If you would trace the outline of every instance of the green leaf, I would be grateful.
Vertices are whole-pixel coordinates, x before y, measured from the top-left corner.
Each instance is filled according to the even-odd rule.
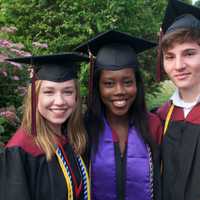
[[[0,134],[4,133],[5,131],[4,127],[1,125],[0,126]]]

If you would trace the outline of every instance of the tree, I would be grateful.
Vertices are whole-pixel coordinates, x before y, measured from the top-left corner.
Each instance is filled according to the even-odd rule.
[[[3,21],[1,23],[17,26],[16,42],[23,42],[27,50],[31,52],[35,55],[37,53],[43,53],[67,51],[71,51],[76,46],[92,37],[98,33],[105,31],[109,29],[114,29],[127,32],[133,35],[156,41],[159,29],[167,2],[164,0],[128,0],[101,0],[103,1],[95,0],[30,0],[28,4],[26,0],[12,0],[12,3],[3,0],[4,3],[2,9],[7,11],[2,13],[3,17],[2,16]],[[155,58],[155,52],[153,52],[141,57],[141,66],[147,66],[148,70],[155,74],[155,60],[151,61]],[[45,51],[39,52],[32,48],[31,42],[40,41],[48,44],[49,48]],[[148,80],[153,78],[147,75]],[[149,90],[152,87],[148,87]]]
[[[139,36],[151,39],[155,39],[155,34],[159,29],[159,25],[163,16],[159,14],[163,11],[166,4],[165,0],[155,1],[157,0],[128,0],[113,0],[109,1],[105,0],[102,1],[94,0],[30,0],[28,5],[26,0],[12,0],[12,3],[5,3],[2,9],[6,9],[6,12],[2,12],[4,23],[17,26],[17,34],[20,40],[27,40],[47,42],[49,46],[49,51],[53,52],[58,51],[69,50],[89,38],[100,32],[110,29],[118,29],[122,31],[126,31]]]

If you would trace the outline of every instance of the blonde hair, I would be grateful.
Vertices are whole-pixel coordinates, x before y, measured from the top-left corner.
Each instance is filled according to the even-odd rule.
[[[175,44],[179,44],[187,42],[197,42],[200,46],[200,29],[190,28],[180,28],[172,32],[166,33],[163,37],[161,43],[161,47],[164,52],[168,50],[174,46]]]
[[[87,141],[85,128],[84,127],[81,101],[79,85],[77,80],[73,80],[75,81],[76,93],[76,106],[74,110],[70,116],[67,120],[67,124],[63,123],[64,128],[65,130],[67,126],[67,136],[69,140],[69,142],[74,149],[77,154],[83,154],[85,150],[86,146],[86,141]],[[37,146],[43,150],[46,155],[47,160],[50,160],[54,154],[55,148],[54,146],[59,136],[57,135],[53,132],[48,124],[48,122],[39,112],[37,107],[36,109],[36,129],[37,135],[33,137],[35,142]],[[21,127],[26,130],[27,134],[31,135],[31,100],[31,85],[30,85],[27,90],[27,94],[24,100],[24,110]],[[40,80],[39,80],[35,82],[36,86],[36,91],[35,89],[36,97],[37,99],[38,97],[42,81]]]

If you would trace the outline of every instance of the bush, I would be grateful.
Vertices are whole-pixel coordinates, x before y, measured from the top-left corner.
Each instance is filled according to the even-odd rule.
[[[16,32],[17,29],[14,27],[3,27],[2,26],[0,36],[0,95],[0,140],[5,142],[9,139],[11,135],[16,129],[20,124],[22,101],[23,103],[23,98],[26,92],[26,86],[29,79],[27,71],[28,71],[28,68],[21,64],[8,61],[4,60],[8,58],[27,56],[30,56],[31,54],[24,50],[24,45],[20,43],[16,43],[12,41],[7,39],[9,36],[12,38]],[[37,50],[39,48],[47,48],[47,44],[36,43],[36,42],[31,45]]]
[[[160,83],[158,89],[159,87],[159,90],[153,94],[147,94],[147,103],[149,110],[152,110],[159,107],[170,98],[173,93],[175,89],[175,87],[173,83],[171,81],[167,80],[165,81],[164,81]]]
[[[167,2],[164,0],[127,0],[123,0],[119,1],[115,0],[106,1],[92,0],[30,0],[28,4],[26,0],[2,0],[2,24],[16,25],[17,29],[16,36],[14,41],[17,42],[21,41],[25,46],[25,48],[33,54],[50,53],[55,52],[70,51],[76,46],[94,36],[98,33],[112,29],[128,32],[132,35],[155,41],[157,40],[157,36],[162,18],[162,14]],[[153,92],[157,89],[155,82],[155,63],[156,51],[150,51],[140,58],[141,67],[149,74],[145,80],[147,87],[147,92]],[[37,41],[48,44],[48,49],[45,51],[35,51],[30,41],[36,42]],[[86,82],[88,77],[86,69],[81,75],[82,82]],[[81,85],[81,90],[85,92],[86,87]],[[82,80],[84,76],[86,79]]]

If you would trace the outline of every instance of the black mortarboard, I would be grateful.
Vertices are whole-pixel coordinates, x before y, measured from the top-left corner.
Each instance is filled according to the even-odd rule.
[[[13,61],[13,62],[29,64],[33,66],[36,74],[36,79],[39,80],[47,80],[57,82],[61,82],[76,78],[78,69],[78,67],[77,63],[84,61],[89,61],[89,60],[88,56],[79,54],[80,53],[74,52],[68,52],[70,53],[55,54],[51,55],[37,56],[22,57],[18,58],[8,59],[8,61]]]
[[[153,47],[157,44],[136,37],[134,37],[126,33],[121,32],[113,30],[109,30],[98,35],[86,42],[82,44],[75,48],[75,51],[86,53],[90,54],[90,64],[89,87],[89,104],[92,98],[93,82],[93,73],[98,70],[104,69],[111,70],[117,70],[125,68],[135,68],[139,66],[136,54],[137,54]],[[93,60],[93,56],[96,56],[95,61]]]
[[[185,3],[181,1],[175,0],[169,0],[165,13],[164,19],[163,20],[162,27],[163,33],[167,32],[171,32],[179,28],[199,28],[200,30],[200,9],[191,5]]]
[[[86,53],[89,51],[96,57],[95,61],[94,70],[99,69],[107,69],[116,70],[121,69],[125,67],[131,67],[133,68],[138,67],[138,63],[136,55],[137,54],[153,47],[157,45],[156,44],[145,40],[140,38],[134,37],[126,33],[121,32],[112,30],[108,31],[100,34],[88,41],[74,49],[76,50],[75,51]]]
[[[62,82],[76,78],[78,70],[78,65],[76,64],[82,61],[89,61],[89,57],[85,55],[77,53],[78,52],[69,52],[67,53],[58,54],[39,56],[33,56],[8,59],[6,60],[19,63],[23,63],[32,65],[33,69],[32,85],[31,96],[32,101],[31,102],[32,115],[31,118],[32,122],[31,131],[32,135],[36,135],[36,110],[37,104],[36,106],[35,84],[35,80],[46,80],[56,82]]]

